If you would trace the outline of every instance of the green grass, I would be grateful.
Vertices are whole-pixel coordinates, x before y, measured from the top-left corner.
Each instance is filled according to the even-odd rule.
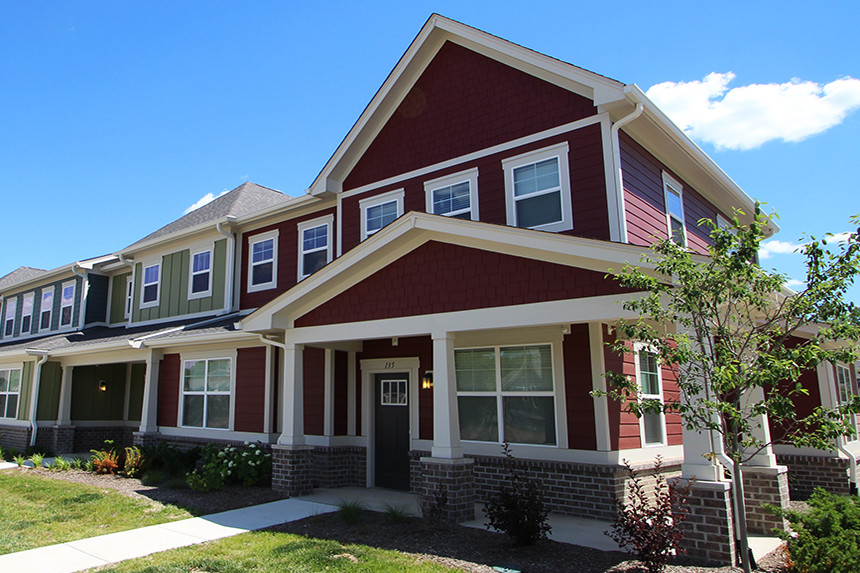
[[[0,555],[19,551],[192,517],[186,510],[128,497],[112,491],[40,476],[37,469],[25,472],[15,471],[0,471]]]
[[[401,572],[414,573],[433,573],[450,572],[451,569],[432,563],[419,563],[415,557],[393,551],[352,544],[344,545],[336,541],[315,539],[289,534],[263,531],[247,533],[214,542],[164,552],[99,569],[100,573],[114,572],[121,573],[185,573],[192,571],[215,573],[240,573],[248,571],[266,573],[331,571],[389,573]]]

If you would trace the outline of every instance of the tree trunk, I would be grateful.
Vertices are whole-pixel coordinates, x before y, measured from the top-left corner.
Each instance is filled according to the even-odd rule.
[[[737,514],[735,518],[737,526],[738,544],[737,550],[740,554],[742,567],[745,573],[751,573],[751,563],[749,549],[743,481],[741,465],[737,460],[733,460],[732,477],[732,485],[733,493],[736,497]]]

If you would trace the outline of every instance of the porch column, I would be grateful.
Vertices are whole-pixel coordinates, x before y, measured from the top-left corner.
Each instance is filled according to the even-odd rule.
[[[58,417],[56,422],[57,426],[69,426],[71,423],[70,415],[71,407],[72,383],[72,376],[74,367],[70,366],[63,366],[60,389]]]
[[[463,458],[463,450],[460,439],[460,433],[457,398],[455,384],[454,342],[452,332],[433,333],[433,413],[434,425],[433,444],[431,452],[433,458],[454,459]]]
[[[303,375],[303,352],[304,346],[286,342],[284,352],[284,386],[281,401],[282,432],[277,443],[281,445],[296,446],[305,444],[304,426]]]
[[[145,379],[141,418],[141,423],[139,431],[141,434],[157,432],[158,394],[159,365],[162,357],[161,351],[151,349],[146,359]]]

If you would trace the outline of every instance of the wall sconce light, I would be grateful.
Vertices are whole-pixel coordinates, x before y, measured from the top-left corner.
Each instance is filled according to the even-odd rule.
[[[107,388],[107,384],[105,380],[100,380],[98,386],[98,390],[101,392],[106,392]]]
[[[432,371],[426,371],[422,378],[422,389],[433,389],[433,375]]]

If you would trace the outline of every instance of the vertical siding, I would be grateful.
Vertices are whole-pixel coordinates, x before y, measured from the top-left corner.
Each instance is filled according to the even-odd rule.
[[[334,356],[334,397],[333,404],[334,410],[333,415],[334,429],[334,435],[341,436],[347,435],[348,431],[347,419],[348,415],[348,352],[342,351],[335,351]]]
[[[30,415],[32,388],[32,380],[34,369],[34,362],[24,362],[22,369],[21,391],[19,401],[18,415],[17,420],[29,420]]]
[[[62,370],[61,366],[59,362],[46,362],[41,369],[37,413],[37,420],[52,421],[56,421],[58,417],[59,407],[59,400]]]
[[[237,352],[234,429],[238,431],[253,432],[263,432],[263,418],[265,402],[266,351],[265,347],[256,347],[254,348],[240,348]]]
[[[180,372],[181,366],[179,354],[165,354],[160,362],[159,373],[157,422],[159,426],[176,427],[179,403],[180,383]]]
[[[111,282],[109,309],[109,323],[113,324],[125,322],[125,308],[127,285],[127,279],[131,276],[131,272],[117,275],[110,278]]]
[[[321,348],[306,346],[303,352],[304,394],[304,421],[305,433],[311,435],[324,435],[324,409],[325,405],[324,396],[325,378],[324,374],[325,368],[325,351]]]
[[[145,385],[146,365],[143,363],[134,363],[130,365],[131,371],[130,383],[129,400],[128,420],[133,421],[141,421],[142,417],[142,410]]]
[[[87,304],[85,322],[87,324],[106,322],[106,318],[109,277],[101,275],[88,274]]]
[[[126,367],[124,363],[90,366],[79,366],[74,368],[72,375],[72,386],[71,417],[73,421],[92,421],[109,420],[118,421],[123,419],[125,399]],[[102,379],[106,382],[107,390],[103,392],[98,389],[99,383]]]
[[[588,328],[587,324],[571,325],[571,333],[564,337],[563,344],[564,379],[567,417],[569,449],[596,450],[596,440],[594,400],[589,393],[592,388],[592,377]]]

